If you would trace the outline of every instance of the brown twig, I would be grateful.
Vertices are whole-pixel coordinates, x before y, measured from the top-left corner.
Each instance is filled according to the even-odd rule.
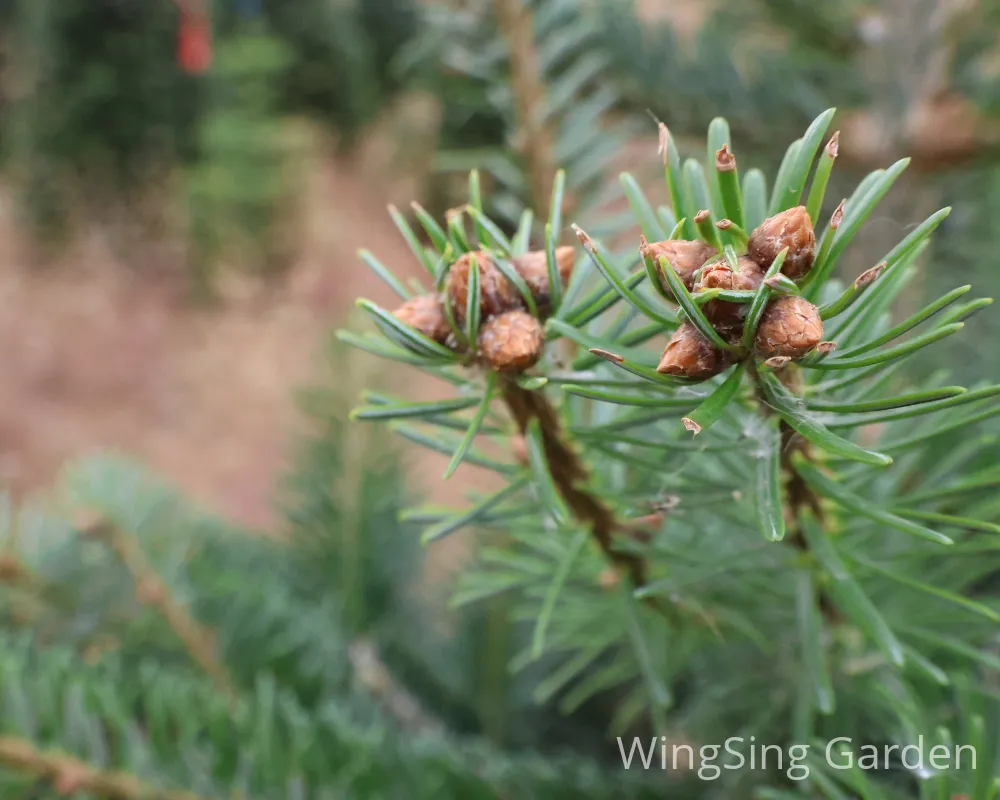
[[[547,464],[557,490],[575,517],[589,526],[596,541],[614,567],[628,576],[636,589],[646,585],[646,567],[644,559],[636,555],[620,551],[614,547],[614,533],[626,529],[601,498],[584,488],[588,475],[586,469],[572,448],[563,440],[560,423],[555,410],[544,395],[540,392],[523,389],[514,379],[502,378],[501,385],[504,400],[523,437],[532,419],[538,419]]]
[[[29,741],[14,737],[0,737],[0,764],[10,769],[49,781],[60,795],[68,796],[76,792],[84,793],[111,800],[206,800],[200,796],[186,791],[161,789],[145,783],[135,776],[125,772],[115,771],[103,771],[73,757],[56,752],[39,750]]]
[[[432,732],[436,733],[442,731],[442,724],[427,713],[418,699],[397,681],[380,657],[374,642],[364,637],[359,637],[352,642],[348,651],[349,659],[355,674],[361,684],[403,728],[423,734]]]
[[[782,419],[779,424],[780,446],[780,467],[784,482],[785,509],[788,532],[783,541],[788,545],[804,553],[809,552],[809,547],[800,527],[799,521],[803,512],[808,510],[822,523],[824,516],[820,498],[794,467],[793,458],[794,453],[802,453],[807,459],[812,460],[812,449],[809,443]],[[801,372],[798,368],[788,367],[777,373],[782,383],[797,395],[802,395]],[[839,614],[825,590],[821,589],[819,595],[820,608],[825,618],[831,622],[839,620]],[[774,413],[766,402],[758,383],[757,394],[760,408],[768,416]],[[751,361],[751,370],[756,382],[756,372]]]
[[[537,211],[548,207],[551,188],[555,175],[555,160],[552,136],[542,116],[545,106],[545,89],[540,77],[539,60],[535,46],[533,16],[525,0],[493,0],[494,11],[500,31],[508,45],[514,107],[519,128],[516,135],[516,148],[525,158],[528,173],[532,205]],[[560,231],[553,231],[557,237]]]
[[[138,543],[104,516],[100,515],[79,522],[76,528],[83,533],[107,544],[115,553],[132,576],[137,599],[141,602],[153,606],[161,615],[193,659],[213,680],[218,688],[233,702],[237,697],[233,683],[226,668],[218,658],[214,646],[215,637],[212,631],[199,623],[175,597],[169,587],[148,563]]]
[[[808,442],[797,434],[798,433],[782,419],[779,426],[780,439],[780,467],[785,480],[785,506],[789,513],[790,530],[785,542],[805,552],[808,548],[798,523],[801,513],[807,510],[811,511],[818,520],[822,520],[822,511],[819,499],[810,485],[803,480],[793,465],[793,456],[798,452],[811,461],[812,450]],[[780,381],[792,392],[799,397],[802,393],[802,380],[801,371],[794,367],[787,367],[777,373]],[[761,407],[766,413],[771,414],[770,407],[762,401]]]

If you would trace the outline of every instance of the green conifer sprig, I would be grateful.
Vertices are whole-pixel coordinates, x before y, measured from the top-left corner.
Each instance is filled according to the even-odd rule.
[[[382,353],[449,378],[472,406],[496,380],[494,430],[473,437],[511,446],[509,458],[479,461],[505,476],[506,488],[435,523],[429,539],[468,526],[505,529],[511,542],[461,577],[456,603],[515,591],[536,628],[531,647],[513,661],[518,669],[542,659],[551,671],[535,699],[557,698],[566,712],[615,687],[624,691],[616,728],[647,716],[659,732],[668,728],[668,707],[704,734],[763,710],[745,697],[756,669],[780,687],[760,725],[780,738],[844,731],[871,738],[894,737],[906,709],[885,699],[887,687],[950,683],[979,669],[1000,607],[991,579],[999,565],[991,539],[1000,507],[993,499],[1000,475],[989,462],[994,440],[975,436],[970,427],[997,415],[998,386],[954,387],[937,375],[914,385],[899,379],[907,358],[960,331],[962,318],[989,304],[987,299],[960,304],[968,286],[951,291],[894,327],[889,309],[917,274],[917,262],[949,209],[931,215],[845,290],[833,276],[841,257],[907,162],[868,175],[814,238],[805,200],[820,208],[831,165],[823,141],[834,112],[824,112],[789,150],[763,219],[752,219],[746,245],[738,237],[721,253],[713,235],[700,240],[707,253],[688,269],[677,248],[692,252],[701,228],[682,225],[692,209],[705,209],[713,225],[739,206],[729,178],[737,152],[720,121],[712,128],[726,170],[708,169],[689,158],[681,170],[672,137],[660,130],[671,211],[658,231],[648,201],[627,176],[622,185],[646,235],[671,229],[673,241],[643,242],[643,254],[616,258],[599,240],[577,229],[593,271],[576,268],[542,329],[546,346],[511,374],[453,335],[434,342],[412,327],[383,325]],[[451,426],[469,429],[469,409],[449,412],[447,429],[432,420],[413,423],[409,438],[443,452],[459,452]],[[418,243],[416,257],[444,265],[426,302],[452,306],[451,252]],[[676,697],[676,687],[691,680],[717,686],[688,706]],[[761,265],[753,291],[739,283],[782,247],[783,260],[768,276]],[[761,174],[749,170],[740,195],[768,195]],[[673,337],[662,360],[644,345],[658,334]],[[492,251],[471,232],[468,243],[484,255],[487,272]],[[951,433],[945,451],[963,452],[938,464],[945,430]],[[910,612],[918,599],[929,610],[917,620]],[[679,359],[676,348],[694,342],[695,352]]]
[[[417,560],[406,552],[393,518],[396,461],[384,463],[371,439],[356,486],[364,512],[356,520],[340,501],[345,492],[328,484],[345,452],[329,432],[312,443],[309,460],[296,476],[292,542],[249,535],[193,508],[177,494],[125,459],[98,457],[69,465],[52,493],[18,505],[0,497],[0,706],[0,793],[59,797],[72,790],[95,797],[224,800],[235,791],[264,800],[291,800],[316,796],[490,798],[506,794],[524,798],[606,797],[613,791],[637,800],[657,796],[641,774],[622,777],[587,759],[508,754],[478,737],[449,732],[426,706],[414,713],[399,644],[444,652],[444,664],[429,660],[429,666],[457,696],[465,689],[467,664],[450,664],[468,643],[413,636],[414,625],[426,623],[426,605],[413,609]],[[98,508],[125,531],[197,621],[213,631],[218,655],[234,679],[236,698],[223,695],[156,608],[136,603],[134,577],[105,543],[66,519],[78,507]],[[310,396],[324,419],[330,414],[328,394]],[[401,562],[380,558],[389,548],[400,553]],[[367,641],[375,658],[356,654]],[[348,427],[342,414],[333,415],[334,425]]]
[[[551,183],[560,165],[566,169],[566,203],[576,217],[598,226],[601,233],[619,230],[629,221],[629,214],[603,212],[616,193],[603,179],[635,131],[634,123],[615,114],[622,94],[609,75],[609,61],[598,44],[602,37],[600,22],[591,9],[558,0],[495,0],[476,6],[428,6],[421,33],[399,60],[406,70],[419,68],[447,106],[434,166],[439,174],[459,177],[476,168],[491,189],[484,201],[496,221],[515,227],[528,209],[541,215]],[[553,228],[558,237],[562,230],[558,224]]]
[[[613,791],[623,797],[652,800],[656,793],[636,775],[614,776],[594,763],[529,755],[507,756],[476,740],[460,741],[441,732],[426,733],[418,740],[384,717],[372,701],[325,697],[306,706],[271,676],[262,673],[234,707],[198,676],[148,660],[135,665],[113,653],[90,663],[65,645],[42,647],[28,637],[4,634],[0,675],[5,713],[0,725],[0,789],[9,796],[63,797],[75,793],[114,800],[222,800],[237,794],[267,800],[296,800],[303,797],[404,796],[415,800],[489,798],[505,793],[527,798],[602,798]]]

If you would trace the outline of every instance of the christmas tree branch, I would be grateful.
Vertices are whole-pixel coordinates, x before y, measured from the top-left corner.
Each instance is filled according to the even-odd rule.
[[[790,510],[789,519],[791,527],[787,542],[798,549],[806,550],[807,546],[799,524],[802,511],[811,511],[819,521],[823,518],[820,500],[813,489],[795,469],[792,460],[794,453],[802,453],[807,459],[812,460],[812,448],[807,440],[799,436],[796,432],[785,420],[780,420],[781,471],[785,479],[786,508]],[[802,395],[802,371],[796,367],[788,366],[778,373],[780,381],[797,396]],[[770,407],[763,403],[760,405],[770,413]]]
[[[145,783],[129,773],[117,771],[103,771],[73,757],[57,752],[39,750],[29,741],[14,737],[0,737],[0,766],[51,782],[56,792],[62,796],[83,793],[111,800],[205,800],[200,796],[189,792],[160,789]]]
[[[794,467],[793,456],[797,453],[803,454],[807,459],[812,460],[812,449],[808,441],[803,438],[783,419],[779,423],[780,447],[780,464],[783,488],[785,515],[788,526],[788,534],[783,540],[786,544],[803,552],[809,552],[809,547],[802,532],[800,522],[803,512],[809,511],[821,522],[824,517],[820,498]],[[786,367],[778,373],[780,381],[796,395],[801,395],[801,371],[794,367]],[[750,366],[755,384],[759,407],[766,417],[774,413],[765,398],[755,367],[751,362]],[[825,619],[836,622],[838,615],[826,591],[821,589],[819,593],[819,604]]]
[[[572,448],[564,441],[557,413],[543,393],[524,389],[513,379],[503,378],[501,382],[502,395],[508,409],[523,436],[533,418],[538,420],[548,467],[558,491],[575,518],[588,526],[601,549],[616,569],[628,575],[635,589],[643,587],[647,581],[645,561],[637,555],[621,552],[614,547],[613,536],[618,531],[627,530],[627,525],[616,518],[613,512],[601,498],[583,487],[588,477],[587,471]]]
[[[210,676],[217,686],[231,701],[236,699],[234,684],[226,668],[218,658],[214,646],[215,637],[212,631],[200,624],[174,595],[167,584],[148,563],[141,549],[135,540],[102,515],[77,526],[79,530],[89,536],[105,543],[117,556],[132,576],[137,599],[141,602],[153,606],[161,615],[195,662]]]
[[[555,170],[554,148],[551,133],[544,122],[545,90],[541,80],[538,54],[535,46],[534,23],[531,11],[524,0],[494,0],[493,5],[499,28],[508,45],[514,107],[518,125],[515,148],[526,160],[533,208],[542,209],[547,207]]]
[[[790,532],[785,541],[798,549],[806,550],[807,546],[800,527],[799,522],[802,513],[807,510],[813,513],[817,519],[822,519],[821,505],[815,492],[794,468],[792,458],[795,453],[803,453],[808,459],[811,454],[808,445],[785,420],[780,422],[781,461],[781,471],[785,481],[786,506],[789,510]]]

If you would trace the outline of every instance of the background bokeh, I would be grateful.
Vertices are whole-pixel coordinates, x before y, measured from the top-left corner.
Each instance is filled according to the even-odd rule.
[[[136,569],[78,539],[77,511],[96,507],[143,541],[158,572],[211,630],[237,684],[279,683],[307,709],[337,697],[329,716],[331,797],[473,797],[484,774],[522,775],[539,797],[609,796],[597,763],[616,756],[604,738],[615,705],[609,697],[560,714],[551,689],[528,669],[512,677],[504,666],[516,651],[516,624],[499,601],[459,612],[447,600],[476,538],[462,535],[425,552],[395,517],[407,496],[446,502],[490,487],[490,476],[467,465],[445,486],[437,479],[447,461],[346,422],[362,384],[429,398],[436,389],[425,380],[345,352],[329,334],[350,319],[358,295],[389,303],[389,294],[357,257],[367,247],[402,276],[419,271],[385,206],[410,214],[413,199],[437,215],[462,202],[469,168],[480,170],[489,212],[511,226],[526,206],[545,210],[555,169],[568,172],[566,219],[608,238],[632,226],[617,175],[628,168],[661,203],[665,200],[653,118],[665,120],[685,153],[702,154],[705,128],[720,113],[728,118],[739,163],[774,172],[786,147],[821,110],[836,105],[841,148],[825,215],[869,172],[909,154],[913,161],[842,264],[849,276],[873,265],[905,232],[939,207],[953,205],[905,302],[913,309],[958,283],[972,283],[978,296],[1000,293],[1000,229],[993,216],[1000,199],[1000,3],[991,0],[446,0],[0,0],[0,487],[6,494],[0,524],[5,540],[26,542],[57,595],[4,596],[5,631],[24,628],[109,670],[112,683],[140,657],[166,670],[181,657],[173,640],[146,611],[130,603]],[[994,376],[1000,347],[996,314],[971,318],[960,342],[938,346],[914,370],[949,369],[958,384]],[[161,690],[152,672],[117,699],[123,709],[162,702],[178,714],[205,704],[203,685]],[[67,668],[50,664],[14,633],[5,675]],[[233,738],[233,759],[271,746],[249,715]],[[163,740],[186,746],[184,725],[163,722]],[[163,776],[187,769],[154,748]],[[470,778],[457,765],[466,756],[482,768]],[[10,677],[4,714],[18,706]],[[569,750],[595,761],[561,763]],[[415,733],[400,745],[393,724]],[[295,543],[275,557],[271,541]],[[363,706],[347,723],[335,715]],[[232,532],[246,539],[233,556]]]

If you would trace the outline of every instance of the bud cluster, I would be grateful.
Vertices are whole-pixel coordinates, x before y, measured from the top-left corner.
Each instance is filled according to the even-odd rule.
[[[664,257],[693,296],[711,290],[757,292],[778,255],[787,248],[780,272],[794,281],[804,278],[812,268],[815,258],[816,240],[810,216],[805,206],[797,206],[767,219],[749,235],[746,253],[739,256],[734,264],[705,242],[676,240],[641,244],[642,255],[662,270],[660,259]],[[821,343],[823,326],[817,306],[796,295],[782,295],[770,299],[758,322],[753,341],[754,354],[764,359],[780,357],[790,360],[801,358]],[[661,373],[696,380],[705,380],[722,371],[733,362],[734,353],[715,346],[690,322],[684,322],[675,332],[664,352],[657,370]],[[722,339],[737,347],[741,343],[750,303],[721,298],[709,299],[701,307],[703,314]],[[659,270],[658,275],[665,291],[671,295],[665,276]]]
[[[398,319],[434,341],[458,352],[474,350],[483,362],[498,372],[519,373],[533,366],[541,356],[545,339],[542,321],[551,310],[551,287],[545,251],[534,251],[512,258],[510,264],[530,292],[537,314],[531,314],[521,293],[497,265],[494,255],[483,250],[464,253],[450,266],[442,294],[415,296],[393,312]],[[463,341],[453,328],[449,316],[458,324],[465,324],[469,300],[470,278],[474,267],[478,272],[480,325],[475,344]],[[557,272],[564,287],[568,282],[575,262],[573,247],[558,247],[555,252]]]

